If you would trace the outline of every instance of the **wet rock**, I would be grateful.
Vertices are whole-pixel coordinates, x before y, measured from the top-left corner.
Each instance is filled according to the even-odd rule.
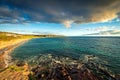
[[[43,59],[42,55],[39,60],[42,60],[42,61],[39,61],[39,65],[40,67],[37,66],[37,67],[32,70],[33,71],[33,75],[36,79],[37,80],[119,80],[119,78],[120,77],[116,76],[118,78],[116,78],[113,76],[112,76],[106,71],[100,68],[99,66],[92,62],[93,59],[97,59],[96,58],[95,56],[88,56],[84,57],[87,58],[87,62],[83,62],[80,60],[81,61],[77,60],[74,60],[69,58],[65,58],[55,57],[53,58],[51,54],[51,57],[46,57],[49,59],[44,61],[48,62],[46,63],[48,64],[43,64],[43,63],[42,57]],[[45,56],[44,57],[45,59]]]
[[[26,64],[25,61],[17,61],[16,64],[18,66],[24,66]]]
[[[56,66],[56,68],[48,70],[43,70],[45,71],[41,70],[43,71],[38,71],[38,73],[35,72],[34,74],[37,80],[45,80],[43,79],[48,80],[117,80],[115,78],[109,75],[107,75],[109,74],[104,72],[106,71],[98,70],[98,72],[104,75],[96,75],[93,71],[88,68],[83,66],[82,68],[76,69],[78,68],[73,68],[62,66]]]

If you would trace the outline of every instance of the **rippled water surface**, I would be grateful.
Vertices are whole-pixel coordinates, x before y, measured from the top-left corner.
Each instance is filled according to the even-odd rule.
[[[70,58],[77,59],[81,59],[86,55],[93,55],[97,57],[98,57],[99,61],[96,63],[100,63],[100,64],[105,66],[110,70],[115,73],[120,73],[120,41],[120,37],[65,37],[63,38],[39,38],[33,39],[22,45],[15,49],[12,53],[13,58],[21,60],[25,60],[30,59],[41,54],[53,54],[57,56],[69,57]]]

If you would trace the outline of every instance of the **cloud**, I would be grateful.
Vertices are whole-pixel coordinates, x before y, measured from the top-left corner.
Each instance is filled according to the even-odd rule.
[[[65,25],[66,27],[70,27],[70,24],[74,23],[78,23],[78,24],[82,23],[97,22],[103,22],[111,20],[115,18],[119,18],[120,8],[120,1],[118,0],[83,0],[50,0],[52,1],[46,0],[0,0],[0,23],[21,23],[38,22],[56,23],[61,23]]]
[[[88,28],[85,30],[89,31],[93,31],[96,32],[94,31],[100,32],[104,31],[113,30],[117,28],[114,26],[99,26],[101,27],[92,28]]]
[[[118,27],[115,26],[100,26],[102,27],[93,28],[89,28],[85,30],[93,32],[95,33],[86,34],[84,35],[91,36],[120,36],[120,30],[116,28]]]
[[[85,35],[96,36],[120,36],[120,30],[109,30],[105,31],[102,31],[97,33],[87,34]]]
[[[71,20],[65,20],[61,22],[65,25],[66,28],[70,28],[72,23],[74,22]]]
[[[95,27],[94,31],[102,32],[103,31],[111,30],[115,29],[115,26],[107,27],[109,26],[104,26],[96,28]]]

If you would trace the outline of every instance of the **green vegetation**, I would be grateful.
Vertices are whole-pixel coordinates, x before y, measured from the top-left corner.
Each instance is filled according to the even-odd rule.
[[[0,32],[0,41],[8,41],[18,39],[23,39],[30,38],[34,38],[38,36],[30,35],[26,35],[13,33],[4,32]]]
[[[47,37],[56,37],[56,35],[50,35],[52,34],[48,35],[34,35],[30,34],[32,35],[26,34],[20,34],[14,33],[4,32],[0,32],[0,41],[8,41],[18,39],[23,39],[30,38],[34,38]]]
[[[20,67],[13,65],[14,66],[9,66],[8,69],[12,71],[22,71],[26,70],[22,67]]]

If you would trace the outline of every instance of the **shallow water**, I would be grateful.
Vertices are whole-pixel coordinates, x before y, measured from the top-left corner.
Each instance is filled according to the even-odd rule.
[[[52,54],[57,56],[73,58],[74,59],[82,59],[87,55],[93,55],[97,57],[99,59],[95,61],[97,62],[96,63],[100,64],[106,68],[114,73],[120,73],[120,68],[119,70],[120,64],[120,37],[65,37],[61,38],[39,38],[33,39],[22,45],[15,49],[12,53],[12,55],[14,59],[23,60],[28,60],[32,58],[41,54]]]

